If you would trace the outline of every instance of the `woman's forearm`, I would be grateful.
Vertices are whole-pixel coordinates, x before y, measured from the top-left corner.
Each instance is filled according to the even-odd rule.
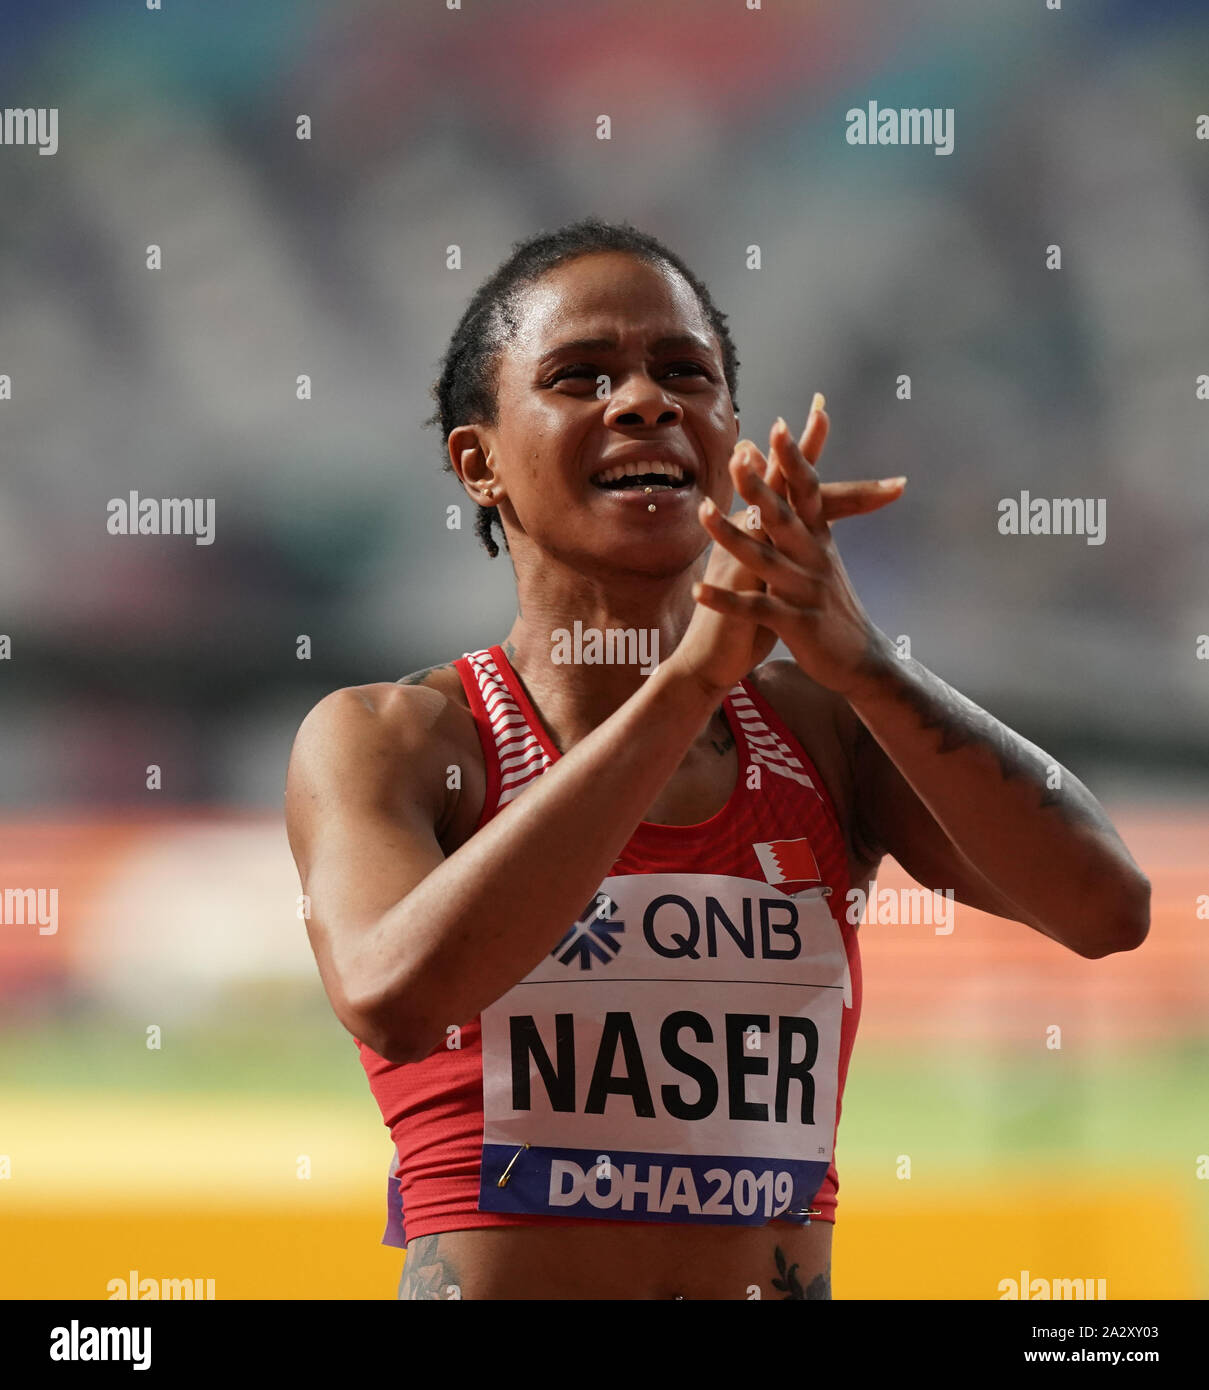
[[[1071,772],[914,660],[898,660],[883,637],[880,655],[870,668],[877,674],[849,703],[954,844],[1001,894],[1018,905],[1024,918],[1073,950],[1095,955],[1136,946],[1145,938],[1149,917],[1149,885],[1094,796]]]
[[[463,1024],[525,977],[553,948],[586,907],[658,793],[678,766],[722,697],[663,664],[621,708],[550,767],[516,799],[431,872],[381,919],[363,945],[363,971],[381,983],[377,1006],[382,1035],[399,1040],[396,1050],[414,1057],[426,1056],[450,1024]]]

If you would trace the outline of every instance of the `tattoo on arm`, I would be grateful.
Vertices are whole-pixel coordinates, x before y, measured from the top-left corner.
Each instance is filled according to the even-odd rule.
[[[939,731],[938,753],[942,755],[966,747],[984,748],[997,758],[1003,781],[1026,779],[1040,794],[1040,808],[1055,807],[1066,822],[1106,829],[1109,824],[1090,794],[1076,778],[1041,749],[1019,735],[915,661],[901,663],[911,671],[895,684],[895,693],[915,712],[923,729]],[[1061,788],[1047,786],[1050,766],[1059,767]]]
[[[407,1245],[403,1271],[398,1290],[398,1300],[444,1300],[461,1298],[460,1279],[456,1268],[446,1252],[440,1248],[440,1235],[413,1238]]]
[[[780,1277],[771,1279],[772,1286],[783,1293],[783,1301],[796,1300],[831,1300],[830,1267],[824,1272],[819,1274],[804,1289],[797,1276],[798,1263],[789,1265],[782,1249],[779,1245],[774,1248],[774,1257]]]
[[[419,671],[399,679],[396,684],[411,686],[422,684],[435,672],[450,669],[450,663],[441,663]]]

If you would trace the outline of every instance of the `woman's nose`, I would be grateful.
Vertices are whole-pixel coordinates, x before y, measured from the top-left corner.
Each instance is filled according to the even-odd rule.
[[[627,381],[610,394],[606,418],[609,424],[649,426],[675,423],[683,417],[683,408],[659,383],[645,375]]]

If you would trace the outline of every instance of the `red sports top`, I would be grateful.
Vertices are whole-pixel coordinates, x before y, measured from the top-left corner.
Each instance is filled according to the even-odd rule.
[[[761,694],[745,680],[733,688],[722,705],[738,749],[740,774],[728,803],[711,819],[688,827],[641,822],[598,892],[540,965],[486,1010],[447,1032],[447,1039],[418,1063],[392,1064],[358,1041],[361,1060],[395,1147],[386,1244],[452,1230],[502,1225],[574,1225],[603,1220],[743,1225],[834,1219],[838,1181],[833,1155],[842,1095],[862,1001],[857,929],[846,921],[847,855],[833,803],[809,756]],[[479,829],[560,757],[502,650],[497,645],[456,661],[485,753],[487,788]]]

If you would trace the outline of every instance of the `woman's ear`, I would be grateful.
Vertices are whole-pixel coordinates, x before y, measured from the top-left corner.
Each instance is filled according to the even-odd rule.
[[[478,427],[467,425],[457,427],[450,433],[448,444],[451,465],[471,498],[481,506],[496,506],[503,490],[492,464],[490,452]]]

